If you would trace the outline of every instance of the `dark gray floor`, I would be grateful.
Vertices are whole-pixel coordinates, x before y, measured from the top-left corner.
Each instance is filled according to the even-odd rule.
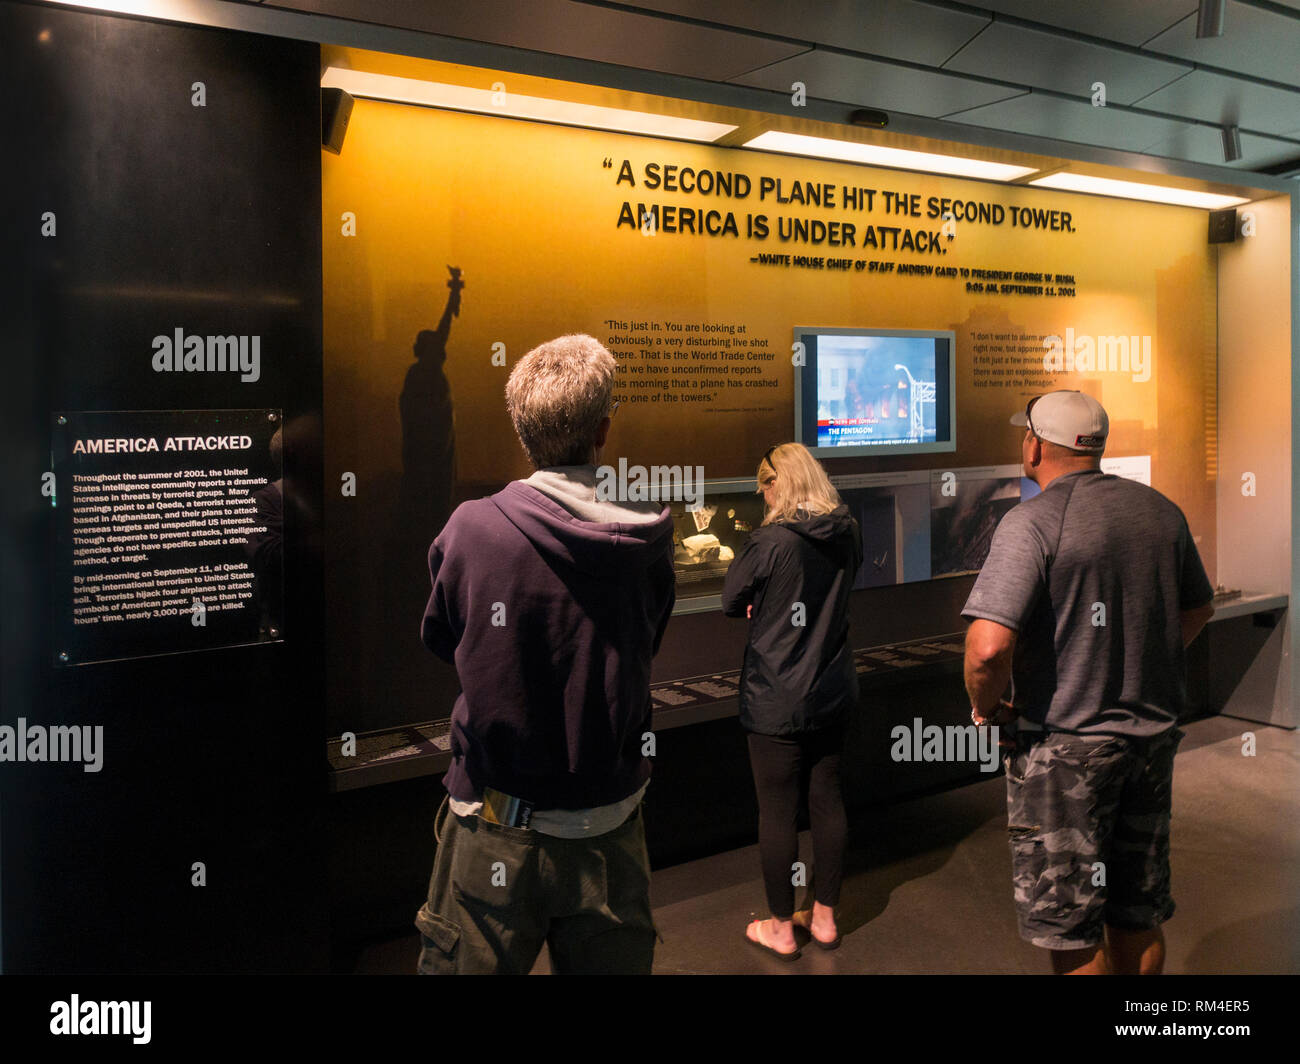
[[[1005,834],[1005,783],[999,778],[886,808],[872,823],[857,822],[847,861],[839,919],[844,945],[833,953],[807,948],[795,963],[782,963],[747,946],[743,936],[747,920],[766,915],[756,846],[658,871],[651,886],[655,917],[664,940],[655,953],[657,974],[1038,973],[1048,970],[1044,956],[1018,938],[1011,898],[1009,857]],[[1178,911],[1166,926],[1168,974],[1300,973],[1300,733],[1220,716],[1191,725],[1176,761],[1172,837],[1172,878]],[[414,934],[365,951],[356,970],[362,974],[412,972],[419,941]],[[1245,732],[1255,734],[1255,756],[1243,754]],[[810,839],[801,837],[801,857],[810,861]],[[550,970],[544,951],[534,972]]]

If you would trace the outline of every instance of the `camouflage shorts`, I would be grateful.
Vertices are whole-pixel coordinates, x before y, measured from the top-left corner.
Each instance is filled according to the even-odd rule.
[[[1146,930],[1159,926],[1175,912],[1169,886],[1169,835],[1173,761],[1182,733],[1175,728],[1143,744],[1119,737],[1051,734],[1030,745],[1018,745],[1005,759],[1014,896],[1022,938],[1047,949],[1078,949],[1102,944],[1106,924],[1124,930]]]

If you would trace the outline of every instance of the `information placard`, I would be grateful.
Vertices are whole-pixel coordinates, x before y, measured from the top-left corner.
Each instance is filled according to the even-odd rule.
[[[55,664],[68,665],[278,640],[283,637],[283,508],[279,410],[57,412],[52,419],[52,461],[56,534],[54,654]]]

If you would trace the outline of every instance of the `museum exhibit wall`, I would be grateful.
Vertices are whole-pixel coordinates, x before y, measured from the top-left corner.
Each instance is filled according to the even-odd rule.
[[[1208,567],[1243,583],[1285,578],[1277,567],[1255,572],[1248,542],[1221,547],[1216,509],[1236,505],[1227,449],[1252,439],[1251,406],[1285,412],[1282,390],[1249,373],[1216,396],[1216,339],[1247,361],[1270,306],[1286,305],[1285,239],[1213,252],[1199,211],[358,100],[341,156],[320,153],[321,48],[312,43],[17,4],[0,5],[7,98],[31,101],[10,117],[19,176],[4,205],[16,221],[20,266],[0,289],[6,311],[2,432],[11,475],[3,528],[3,725],[104,727],[99,771],[75,763],[5,764],[0,780],[0,949],[6,971],[323,970],[373,928],[406,930],[434,849],[429,826],[441,795],[436,775],[329,796],[321,738],[446,718],[456,693],[456,674],[425,651],[417,632],[429,585],[424,553],[452,507],[528,472],[501,400],[508,370],[527,349],[564,331],[590,331],[618,356],[620,406],[606,459],[701,468],[705,478],[752,478],[759,455],[793,434],[794,327],[950,330],[956,335],[956,451],[830,461],[835,476],[962,474],[1018,463],[1020,434],[1006,419],[1043,389],[1078,386],[1108,405],[1114,455],[1184,507]],[[223,641],[217,612],[203,628],[185,614],[79,625],[67,473],[145,467],[149,454],[76,455],[75,439],[207,432],[257,419],[255,464],[283,494],[283,582],[270,623],[236,595],[253,634]],[[734,718],[664,732],[648,829],[654,853],[710,853],[753,827],[752,790]],[[972,575],[870,586],[852,596],[853,642],[860,647],[956,631]],[[656,681],[739,667],[746,626],[708,610],[673,617],[654,671]],[[157,367],[160,348],[210,336],[259,338],[257,375]],[[1150,340],[1150,357],[1099,371],[1044,367],[1044,337]],[[960,703],[960,677],[921,693],[868,698],[864,716]],[[680,190],[684,169],[731,181],[729,195]],[[986,208],[949,226],[931,206],[946,199]],[[1269,528],[1290,529],[1281,495],[1260,493]],[[1260,341],[1282,375],[1288,341],[1274,329]],[[1231,308],[1222,296],[1216,261],[1242,296]],[[718,796],[708,824],[695,811],[704,787]],[[1274,455],[1260,483],[1290,476]],[[281,427],[282,457],[270,455],[270,423]]]
[[[1220,517],[1219,580],[1229,587],[1283,592],[1290,588],[1291,428],[1290,379],[1291,323],[1291,282],[1288,247],[1291,230],[1289,198],[1280,196],[1240,207],[1238,216],[1253,215],[1251,235],[1219,247],[1219,289],[1218,460],[1221,471],[1217,501]],[[1253,495],[1242,491],[1244,473],[1254,474]]]
[[[1219,521],[1218,580],[1226,587],[1251,592],[1289,593],[1293,582],[1292,403],[1291,376],[1293,280],[1288,249],[1292,236],[1291,199],[1282,195],[1239,207],[1239,239],[1219,247],[1219,356],[1217,402],[1219,476],[1217,498]],[[1289,610],[1275,629],[1262,630],[1247,620],[1225,622],[1225,644],[1237,651],[1235,666],[1223,670],[1233,687],[1223,692],[1224,710],[1294,728],[1300,722],[1291,693],[1292,624]]]
[[[705,478],[752,478],[760,455],[794,433],[792,330],[800,326],[954,331],[956,338],[956,450],[950,454],[831,459],[832,475],[1018,465],[1022,433],[1007,423],[1033,394],[1059,387],[1081,388],[1103,401],[1112,416],[1108,455],[1148,463],[1150,483],[1182,505],[1212,577],[1216,562],[1215,478],[1206,450],[1213,443],[1217,275],[1204,211],[898,171],[358,99],[342,153],[323,161],[325,455],[330,727],[333,736],[448,716],[456,691],[454,672],[423,650],[417,629],[429,588],[424,553],[452,506],[529,472],[504,408],[503,390],[511,365],[530,348],[563,332],[587,332],[607,344],[619,360],[618,409],[604,460],[701,467]],[[971,577],[864,589],[854,599],[855,646],[954,631]],[[714,612],[673,618],[655,671],[657,680],[739,666],[745,627]],[[1045,336],[1076,345],[1121,336],[1134,357],[1096,369],[1044,365]],[[975,219],[943,224],[944,199],[973,204]],[[459,304],[449,307],[451,267],[457,271]],[[418,411],[427,415],[422,439],[410,435]],[[413,445],[438,462],[412,463]],[[339,488],[353,474],[355,497]]]
[[[292,970],[326,967],[323,883],[322,655],[324,626],[320,579],[320,261],[318,47],[312,44],[6,2],[0,9],[8,119],[8,153],[19,162],[3,207],[14,222],[19,268],[5,271],[3,426],[6,476],[3,559],[3,722],[5,726],[103,728],[94,772],[86,763],[5,763],[0,774],[0,888],[5,972]],[[74,623],[68,547],[58,522],[77,501],[67,459],[50,455],[71,431],[79,438],[152,436],[142,411],[173,411],[167,439],[206,431],[230,411],[274,412],[283,426],[284,604],[278,639],[189,651],[205,631],[188,615]],[[259,339],[258,374],[155,369],[156,337],[235,335]],[[95,455],[100,470],[126,469],[151,455]],[[247,466],[232,455],[196,455],[184,465]],[[213,608],[207,633],[225,623]]]

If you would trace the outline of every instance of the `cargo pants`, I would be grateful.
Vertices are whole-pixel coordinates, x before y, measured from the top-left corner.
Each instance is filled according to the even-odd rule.
[[[420,974],[528,974],[546,943],[555,974],[650,974],[656,937],[649,901],[650,871],[640,804],[621,826],[600,836],[578,839],[559,838],[528,829],[491,823],[477,816],[458,817],[445,801],[436,819],[439,841],[426,902],[415,917],[422,944],[418,965]]]

